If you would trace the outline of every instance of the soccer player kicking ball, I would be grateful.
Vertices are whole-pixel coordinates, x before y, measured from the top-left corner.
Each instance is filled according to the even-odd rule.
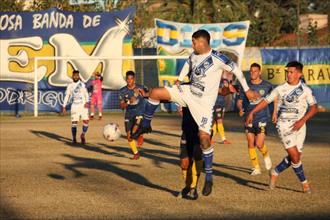
[[[217,97],[219,85],[223,70],[233,72],[241,83],[248,98],[254,99],[260,96],[250,90],[244,77],[241,71],[230,59],[223,54],[211,49],[210,44],[210,34],[205,30],[198,30],[192,34],[192,45],[194,52],[189,58],[185,64],[177,81],[183,81],[185,76],[190,74],[190,83],[187,85],[180,85],[180,83],[176,83],[176,86],[170,87],[155,88],[150,91],[149,99],[145,107],[144,116],[140,126],[136,132],[132,133],[132,137],[135,139],[143,133],[148,133],[152,131],[150,123],[154,113],[158,106],[161,100],[168,101],[172,101],[183,107],[188,107],[193,117],[199,128],[199,135],[201,147],[203,154],[204,165],[206,176],[202,194],[207,197],[212,191],[213,182],[212,175],[213,152],[213,148],[210,143],[210,136],[211,132],[213,108]]]
[[[305,123],[317,113],[317,103],[312,93],[312,90],[305,84],[301,81],[303,65],[296,61],[287,63],[287,82],[275,88],[268,97],[267,97],[256,106],[249,114],[246,119],[246,125],[251,124],[256,113],[266,107],[270,103],[276,99],[278,100],[278,117],[277,128],[279,135],[288,154],[270,173],[270,183],[269,185],[270,189],[274,189],[279,174],[292,165],[292,168],[302,184],[303,192],[307,193],[311,193],[311,189],[305,176],[301,160],[300,159],[303,147],[303,143],[306,135],[306,127]]]
[[[66,106],[70,98],[72,98],[71,113],[71,119],[72,125],[71,129],[72,133],[72,143],[77,143],[76,139],[77,129],[77,125],[80,118],[80,116],[83,121],[82,133],[80,136],[82,145],[86,143],[85,135],[88,129],[89,116],[88,113],[88,107],[89,96],[86,88],[84,83],[80,80],[79,72],[78,70],[74,70],[72,74],[72,76],[73,82],[68,85],[66,91],[62,111],[65,116],[66,112]]]

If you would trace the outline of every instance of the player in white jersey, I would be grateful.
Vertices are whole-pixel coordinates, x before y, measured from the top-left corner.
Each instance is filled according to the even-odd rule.
[[[78,70],[74,70],[72,74],[72,76],[73,82],[68,85],[67,87],[62,110],[64,115],[66,112],[66,106],[70,98],[72,99],[71,112],[71,119],[72,125],[71,129],[72,133],[72,143],[77,143],[76,139],[77,127],[78,122],[81,118],[83,121],[82,133],[80,137],[83,145],[86,141],[85,136],[86,131],[87,133],[88,127],[89,117],[88,112],[88,108],[89,96],[86,88],[84,83],[80,80],[79,72]]]
[[[276,99],[278,100],[278,115],[277,128],[279,135],[288,154],[276,167],[277,168],[271,170],[270,188],[270,189],[274,189],[279,173],[280,173],[292,165],[293,169],[303,186],[303,192],[310,193],[311,191],[309,184],[305,177],[303,167],[300,159],[303,148],[303,143],[305,139],[306,131],[306,121],[313,117],[317,112],[317,103],[312,93],[312,91],[306,84],[301,81],[303,65],[296,61],[287,63],[287,82],[275,88],[268,97],[267,97],[252,110],[246,119],[246,123],[247,125],[252,123],[254,114],[264,108],[270,103]]]
[[[178,83],[174,87],[156,88],[152,89],[150,93],[149,99],[145,106],[144,117],[137,131],[133,132],[132,137],[136,138],[143,133],[148,133],[152,131],[150,124],[153,115],[159,104],[160,100],[172,101],[184,107],[188,107],[199,128],[199,133],[200,143],[203,154],[204,165],[206,176],[203,191],[203,195],[207,196],[211,193],[213,184],[212,175],[213,148],[210,144],[210,137],[213,112],[213,107],[217,98],[219,85],[223,70],[232,72],[236,75],[248,97],[254,99],[260,96],[250,90],[242,73],[235,63],[223,54],[211,49],[210,44],[210,34],[205,30],[197,30],[192,36],[192,45],[194,52],[189,58],[183,68],[178,79]],[[186,75],[190,76],[190,83],[187,85],[180,85]]]

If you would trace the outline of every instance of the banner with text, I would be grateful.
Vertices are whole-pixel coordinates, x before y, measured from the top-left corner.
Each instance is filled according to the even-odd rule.
[[[217,51],[222,51],[240,65],[243,57],[249,26],[249,21],[226,23],[198,24],[180,23],[162,20],[160,19],[155,19],[157,42],[157,55],[189,56],[193,52],[192,45],[192,34],[199,29],[205,29],[211,34],[210,46]],[[159,82],[161,86],[172,85],[180,71],[185,61],[184,59],[164,59],[158,61],[159,73]]]
[[[120,60],[109,60],[87,59],[91,57],[104,57],[129,56],[133,55],[132,41],[133,19],[136,8],[132,7],[122,11],[108,12],[77,12],[63,11],[56,8],[37,12],[10,12],[6,13],[0,12],[0,104],[1,110],[29,110],[33,101],[33,92],[34,72],[37,74],[39,93],[39,111],[60,111],[60,105],[63,101],[63,95],[65,88],[71,81],[71,74],[73,69],[79,69],[82,82],[87,82],[91,77],[94,71],[99,71],[103,76],[104,97],[111,97],[103,100],[103,106],[110,106],[110,108],[117,108],[118,103],[112,100],[118,100],[115,93],[112,99],[113,90],[117,90],[126,84],[123,74],[128,70],[134,70],[134,61]],[[40,60],[37,64],[37,71],[34,70],[34,57],[53,57],[51,56],[68,57],[66,60]],[[78,57],[83,59],[73,59],[69,57]]]

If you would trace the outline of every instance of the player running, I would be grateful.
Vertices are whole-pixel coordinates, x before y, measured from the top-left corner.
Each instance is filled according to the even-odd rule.
[[[89,117],[88,112],[88,108],[89,96],[86,88],[84,83],[80,80],[79,72],[78,70],[74,70],[72,74],[72,76],[73,82],[68,85],[65,94],[66,94],[64,100],[63,104],[62,111],[65,116],[66,112],[66,106],[70,98],[72,98],[71,113],[71,118],[72,126],[71,124],[72,139],[72,143],[77,143],[76,137],[77,131],[77,125],[80,118],[84,121],[83,122],[82,132],[80,136],[82,145],[86,143],[85,135],[88,129]]]
[[[205,166],[205,182],[203,190],[203,195],[207,196],[211,193],[213,184],[212,172],[213,152],[213,148],[210,143],[210,138],[212,122],[213,109],[216,99],[223,70],[226,70],[235,74],[242,85],[246,93],[249,98],[255,98],[259,96],[250,90],[240,69],[228,57],[223,54],[211,49],[210,44],[210,34],[205,30],[198,30],[192,34],[192,45],[194,52],[188,59],[183,68],[178,79],[179,81],[183,81],[184,77],[190,72],[190,85],[181,85],[178,83],[172,87],[167,87],[155,88],[151,90],[149,99],[146,105],[142,122],[137,131],[132,134],[132,138],[137,138],[140,134],[147,133],[152,131],[150,124],[155,111],[162,100],[172,101],[184,107],[188,107],[193,117],[199,128],[199,134],[200,142],[203,153],[203,158]]]
[[[254,115],[254,119],[251,125],[245,126],[245,130],[248,143],[248,149],[249,155],[252,165],[252,170],[251,175],[257,175],[261,174],[261,169],[259,164],[257,155],[256,148],[260,151],[263,157],[265,164],[266,169],[270,171],[272,164],[268,150],[265,144],[265,137],[267,133],[267,125],[269,112],[267,107]],[[261,78],[261,68],[259,64],[253,63],[250,67],[250,79],[248,82],[250,89],[259,93],[261,97],[265,97],[271,92],[273,88],[272,84],[266,81]],[[239,110],[239,115],[245,118],[256,106],[262,99],[254,101],[249,101],[243,92],[240,92],[239,98],[237,102],[237,106]],[[275,98],[274,103],[274,110],[272,116],[272,121],[276,124],[277,112],[277,101]]]
[[[256,106],[249,114],[246,119],[246,124],[252,124],[255,114],[264,108],[270,103],[277,99],[279,101],[277,129],[284,146],[288,154],[275,168],[271,170],[270,184],[269,185],[270,189],[274,189],[279,174],[292,165],[293,170],[302,184],[303,192],[307,193],[311,193],[311,188],[304,174],[303,166],[301,160],[301,155],[306,133],[306,127],[305,123],[315,115],[318,110],[316,101],[312,93],[312,91],[306,84],[301,81],[303,66],[302,64],[296,61],[292,61],[287,64],[287,82],[275,88],[268,97],[267,97]]]
[[[145,86],[139,85],[135,83],[135,73],[132,71],[126,71],[126,79],[127,85],[120,89],[119,93],[120,107],[121,109],[125,109],[125,128],[127,135],[127,139],[131,149],[132,149],[133,155],[132,160],[135,160],[139,159],[140,155],[137,148],[135,140],[131,138],[131,133],[134,128],[137,129],[141,121],[143,113],[145,103],[144,98],[147,94],[148,90]],[[138,147],[141,147],[143,142],[143,135],[141,134],[138,138]]]

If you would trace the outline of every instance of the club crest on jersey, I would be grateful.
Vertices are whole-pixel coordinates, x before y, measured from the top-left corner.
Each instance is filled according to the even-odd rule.
[[[262,97],[265,93],[265,90],[264,89],[260,89],[262,90],[259,90],[259,93]]]
[[[211,56],[209,56],[196,67],[194,73],[199,76],[201,75],[205,75],[205,72],[213,65],[213,61]]]
[[[285,100],[290,103],[297,101],[297,100],[302,93],[303,93],[303,88],[301,84],[300,86],[296,88],[286,96]]]

